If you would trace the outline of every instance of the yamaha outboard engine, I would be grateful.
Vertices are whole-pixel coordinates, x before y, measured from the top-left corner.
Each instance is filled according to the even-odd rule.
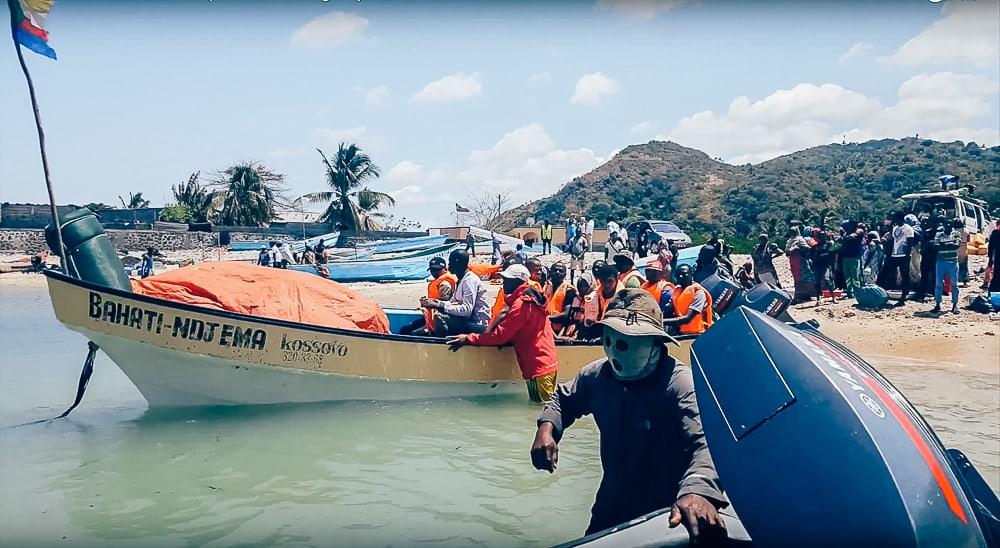
[[[718,315],[724,314],[742,292],[741,286],[735,281],[720,277],[718,274],[713,274],[700,283],[708,291],[712,298],[712,305],[714,312]]]
[[[1000,503],[968,462],[948,453],[928,425],[908,401],[868,363],[808,325],[787,325],[745,306],[733,309],[695,341],[692,348],[692,366],[703,428],[717,469],[731,501],[756,545],[770,546],[996,546],[993,528]]]
[[[731,305],[732,308],[743,306],[763,313],[776,318],[780,317],[787,309],[790,304],[792,299],[790,295],[785,291],[767,283],[761,283],[754,287],[741,293],[734,301]]]

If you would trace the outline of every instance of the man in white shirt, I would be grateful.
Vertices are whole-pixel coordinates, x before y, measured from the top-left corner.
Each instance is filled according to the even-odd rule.
[[[609,241],[611,235],[617,233],[621,230],[620,226],[613,220],[609,220],[606,224],[609,235]]]
[[[440,311],[446,315],[447,321],[447,335],[453,335],[473,333],[484,333],[490,318],[490,306],[486,298],[486,289],[479,277],[468,269],[469,257],[467,253],[461,250],[453,250],[449,256],[448,269],[460,279],[450,302],[424,297],[420,301],[422,307]]]
[[[903,306],[909,293],[910,285],[910,253],[911,241],[915,236],[914,228],[904,222],[904,215],[900,212],[895,212],[892,217],[894,226],[892,230],[893,244],[893,251],[889,259],[888,267],[891,273],[891,279],[895,278],[897,271],[901,281],[901,297],[895,306]]]
[[[595,228],[595,222],[593,218],[586,221],[585,235],[587,235],[588,247],[588,251],[592,251],[593,241],[593,236]]]

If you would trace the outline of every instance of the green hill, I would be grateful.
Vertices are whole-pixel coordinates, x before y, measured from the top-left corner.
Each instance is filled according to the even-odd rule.
[[[948,143],[911,138],[900,140],[886,139],[857,144],[833,144],[815,147],[753,165],[734,166],[713,159],[702,152],[673,143],[656,141],[627,147],[603,165],[565,184],[557,193],[509,212],[506,217],[507,225],[523,223],[528,217],[558,221],[571,214],[592,216],[602,223],[611,217],[620,222],[648,218],[672,220],[691,233],[706,234],[714,231],[743,238],[758,231],[761,224],[769,221],[781,224],[793,218],[812,220],[823,210],[829,210],[835,217],[874,221],[898,205],[896,199],[900,194],[935,188],[938,175],[959,175],[960,183],[976,185],[974,196],[987,201],[991,210],[1000,208],[1000,147],[984,148],[972,143]]]

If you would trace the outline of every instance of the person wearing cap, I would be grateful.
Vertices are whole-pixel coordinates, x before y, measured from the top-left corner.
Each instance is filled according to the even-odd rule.
[[[652,296],[659,306],[662,314],[672,302],[672,293],[675,286],[664,278],[664,271],[669,269],[669,267],[665,268],[657,258],[648,262],[645,267],[645,276],[647,281],[643,283],[641,288],[646,291]]]
[[[458,282],[457,275],[448,272],[444,258],[434,257],[430,260],[428,269],[432,278],[428,285],[427,298],[442,301],[451,300]],[[400,334],[407,335],[434,335],[436,330],[435,319],[440,318],[440,314],[429,308],[423,308],[423,318],[419,318],[409,325],[405,326],[400,330]]]
[[[688,264],[678,265],[675,275],[677,286],[672,293],[672,305],[675,317],[664,319],[664,326],[674,328],[681,334],[701,334],[713,324],[712,307],[712,298],[709,292],[698,283],[694,281],[692,269]]]
[[[599,431],[601,462],[604,474],[593,507],[586,535],[612,527],[662,508],[671,508],[670,527],[685,524],[694,542],[710,542],[726,538],[725,527],[716,510],[727,505],[702,429],[691,370],[669,354],[665,344],[673,340],[663,329],[659,306],[647,292],[635,288],[622,290],[611,303],[602,322],[605,357],[585,365],[574,379],[560,385],[538,418],[536,434],[530,452],[532,463],[536,469],[554,472],[559,464],[558,444],[566,429],[583,416],[592,415]]]
[[[447,328],[447,333],[439,333],[439,335],[467,333],[480,333],[485,330],[489,320],[489,305],[486,301],[486,289],[478,276],[468,269],[469,257],[464,251],[456,249],[450,253],[448,261],[448,269],[459,281],[450,300],[422,297],[420,303],[423,308],[444,312]]]
[[[267,267],[270,266],[271,260],[271,256],[266,245],[261,245],[256,265]]]
[[[543,285],[541,282],[543,266],[540,260],[536,258],[531,258],[526,261],[525,267],[529,274],[528,284],[537,291],[543,292]],[[490,331],[501,319],[506,309],[506,299],[508,294],[502,286],[491,309],[489,322],[486,331]],[[518,263],[512,260],[508,266]]]
[[[638,271],[635,267],[634,262],[631,255],[626,252],[615,255],[613,259],[615,267],[618,272],[618,277],[625,288],[641,288],[646,280]]]
[[[555,389],[558,366],[558,357],[555,346],[555,335],[549,322],[545,298],[542,292],[529,285],[530,274],[526,266],[514,264],[501,272],[504,291],[507,295],[505,313],[492,329],[482,334],[460,335],[447,339],[453,352],[466,345],[483,346],[500,346],[512,344],[516,358],[526,384],[530,400],[537,402],[549,401]]]

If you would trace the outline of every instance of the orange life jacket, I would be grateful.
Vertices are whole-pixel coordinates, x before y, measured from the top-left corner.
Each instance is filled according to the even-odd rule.
[[[712,325],[712,299],[710,293],[697,283],[693,283],[680,291],[676,290],[673,292],[672,301],[676,316],[681,317],[686,316],[690,305],[694,298],[695,294],[699,291],[703,292],[706,299],[706,304],[703,310],[688,322],[679,326],[679,332],[683,334],[701,334]]]
[[[441,290],[441,285],[446,284],[452,285],[452,291],[457,287],[458,279],[455,274],[448,272],[432,280],[428,285],[427,294],[428,298],[440,300],[442,295]],[[433,333],[434,329],[433,312],[429,309],[424,308],[423,312],[425,319],[425,326],[428,333]]]
[[[624,289],[624,285],[619,281],[617,284],[614,294],[611,298],[605,298],[603,295],[603,291],[599,289],[599,290],[595,292],[597,296],[598,306],[598,316],[597,321],[602,319],[607,308],[608,302],[616,296],[618,292]]]
[[[647,282],[642,285],[642,289],[650,293],[659,305],[664,289],[668,288],[673,290],[675,286],[671,283],[665,280],[661,280],[657,282]]]
[[[627,285],[631,278],[636,277],[640,280],[640,285],[646,284],[646,280],[634,267],[632,269],[624,273],[620,274],[618,278],[621,283],[623,287]]]
[[[553,291],[546,291],[548,312],[550,315],[559,314],[564,308],[566,292],[570,286],[565,280],[562,284]],[[551,288],[551,284],[547,284],[549,290]]]

